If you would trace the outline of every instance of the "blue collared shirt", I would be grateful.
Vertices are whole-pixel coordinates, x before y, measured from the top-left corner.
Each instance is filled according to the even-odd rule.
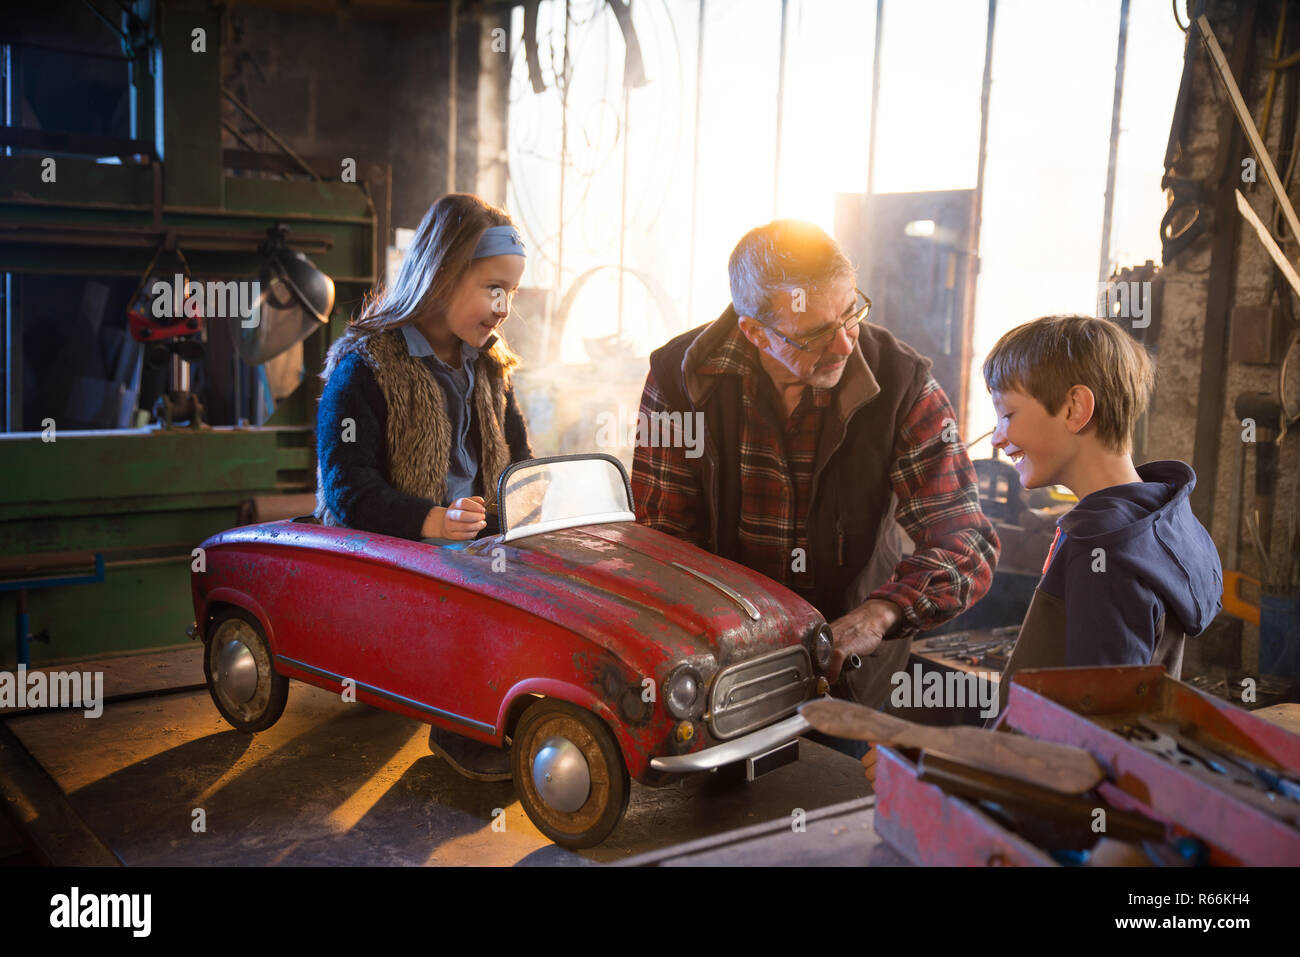
[[[475,365],[481,350],[461,341],[461,363],[459,368],[453,368],[438,357],[422,333],[411,324],[401,328],[410,356],[422,359],[433,374],[443,392],[451,428],[455,439],[449,454],[448,473],[446,479],[446,500],[440,504],[446,507],[458,498],[472,496],[479,465],[470,441]]]

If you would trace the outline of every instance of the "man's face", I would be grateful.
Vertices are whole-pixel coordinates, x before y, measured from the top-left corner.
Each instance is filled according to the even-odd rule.
[[[800,383],[821,388],[831,388],[837,385],[843,373],[847,358],[854,350],[860,326],[847,333],[841,329],[804,351],[788,343],[756,322],[748,328],[742,328],[750,342],[771,360],[763,363],[778,386]],[[852,314],[857,299],[853,276],[841,276],[820,291],[801,297],[796,294],[782,293],[774,305],[770,328],[801,343],[807,338],[839,325]],[[801,312],[794,310],[801,298],[806,308]]]
[[[1075,448],[1066,420],[1069,413],[1069,404],[1065,403],[1056,415],[1051,415],[1037,399],[1018,390],[994,391],[990,394],[999,419],[992,437],[993,446],[1004,451],[1012,460],[1024,488],[1028,489],[1060,484]]]

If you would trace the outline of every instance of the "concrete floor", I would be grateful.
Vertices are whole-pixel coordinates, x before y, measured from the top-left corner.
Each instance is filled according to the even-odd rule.
[[[427,725],[362,705],[343,703],[337,695],[293,681],[285,714],[273,728],[254,736],[239,734],[222,720],[205,690],[123,700],[108,704],[101,717],[89,721],[79,712],[39,712],[5,718],[9,727],[57,783],[88,827],[128,865],[497,865],[606,863],[759,823],[790,819],[795,808],[811,811],[870,794],[859,762],[811,742],[801,742],[801,760],[751,784],[718,775],[693,775],[661,790],[633,784],[632,802],[622,823],[602,846],[574,854],[554,846],[528,821],[510,783],[486,784],[464,780],[427,749]],[[102,663],[108,696],[203,682],[198,648]],[[491,828],[495,809],[504,809],[505,830]],[[201,816],[207,830],[194,829]]]

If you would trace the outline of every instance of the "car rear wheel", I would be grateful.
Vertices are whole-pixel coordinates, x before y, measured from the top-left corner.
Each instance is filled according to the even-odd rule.
[[[586,848],[600,843],[616,828],[628,806],[631,791],[630,778],[616,740],[606,724],[594,714],[558,699],[542,699],[526,710],[513,736],[511,755],[514,783],[525,811],[539,830],[554,842],[567,848]]]
[[[214,620],[205,649],[204,662],[205,675],[211,696],[222,716],[237,730],[251,733],[267,729],[279,719],[287,702],[288,679],[276,672],[272,663],[270,646],[255,618],[241,609],[230,609],[223,612]]]

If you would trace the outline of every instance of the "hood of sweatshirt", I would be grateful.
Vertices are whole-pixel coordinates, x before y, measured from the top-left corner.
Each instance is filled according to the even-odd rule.
[[[1179,461],[1157,461],[1136,468],[1142,481],[1101,489],[1083,498],[1057,525],[1076,548],[1103,549],[1108,572],[1133,575],[1142,579],[1164,600],[1167,612],[1176,616],[1188,636],[1200,634],[1211,622],[1221,606],[1222,569],[1212,538],[1191,512],[1189,497],[1197,479],[1190,465]]]

